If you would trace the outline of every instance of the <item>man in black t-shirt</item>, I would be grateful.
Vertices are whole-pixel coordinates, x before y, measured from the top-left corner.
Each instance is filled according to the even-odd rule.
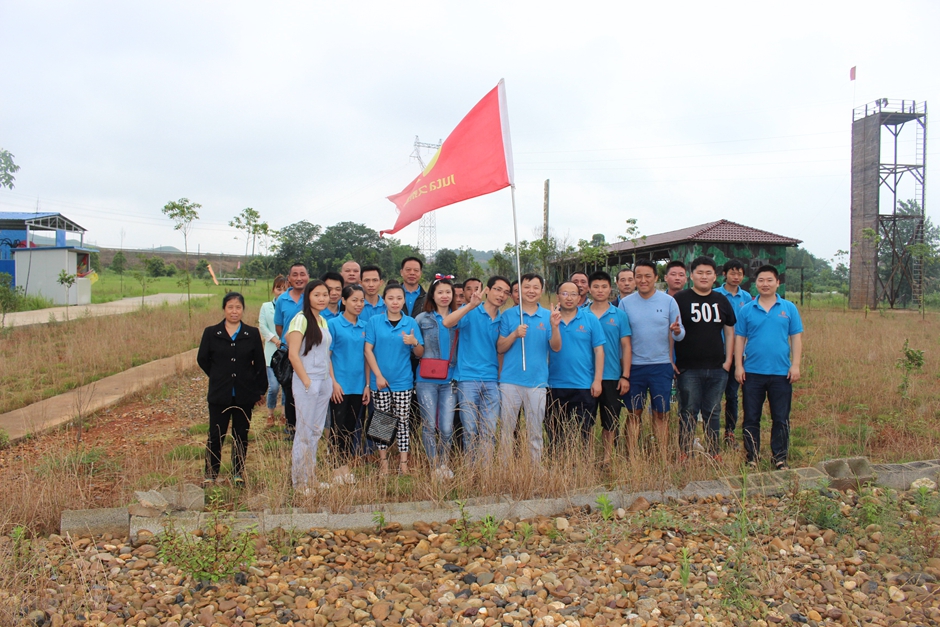
[[[702,414],[708,454],[719,460],[719,436],[721,400],[733,359],[735,312],[726,297],[712,290],[717,276],[717,266],[711,258],[702,256],[695,259],[691,264],[692,288],[680,291],[674,297],[679,309],[686,335],[684,341],[675,345],[680,420],[679,439],[681,461],[686,460],[691,450],[697,415]]]

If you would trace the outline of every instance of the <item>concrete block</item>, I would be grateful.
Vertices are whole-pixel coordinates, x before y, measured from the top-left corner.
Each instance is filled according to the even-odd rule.
[[[795,468],[789,472],[795,474],[801,486],[806,487],[814,486],[827,479],[827,475],[816,468],[811,467]]]
[[[131,540],[136,540],[138,535],[142,531],[147,531],[156,536],[162,533],[170,518],[169,515],[164,514],[158,517],[144,517],[132,516],[130,519],[130,536]],[[199,528],[202,523],[202,514],[195,512],[181,512],[172,516],[174,527],[178,530],[184,532],[192,532]]]
[[[329,529],[346,529],[356,531],[367,531],[375,529],[375,524],[372,519],[374,513],[370,512],[359,512],[361,513],[343,514],[329,514],[323,527]],[[386,522],[393,522],[387,519]]]
[[[165,488],[159,492],[169,505],[170,509],[177,511],[188,510],[202,511],[205,506],[205,498],[203,489],[193,484],[183,484],[178,486]]]
[[[717,495],[725,496],[729,496],[733,493],[730,487],[726,482],[719,480],[707,480],[705,481],[697,481],[691,482],[684,488],[680,490],[681,495],[687,498],[693,496],[704,498],[713,497]]]
[[[785,490],[785,485],[775,473],[757,473],[747,475],[746,479],[742,477],[726,477],[722,479],[727,482],[734,494],[751,496],[762,495],[775,495],[782,494]]]
[[[129,531],[129,515],[126,507],[80,510],[64,510],[61,515],[60,522],[60,535],[84,536],[93,535],[99,535],[107,533],[120,537],[126,536]]]
[[[918,479],[925,478],[937,481],[940,466],[929,462],[913,462],[905,464],[876,464],[871,467],[877,478],[877,484],[886,487],[901,490],[908,490],[912,482]]]
[[[314,529],[319,529],[326,528],[329,514],[323,513],[311,513],[296,511],[285,513],[272,513],[266,510],[260,518],[260,529],[264,534],[276,528],[280,528],[286,530],[293,530],[304,532]]]
[[[169,508],[169,502],[158,490],[150,490],[148,491],[136,491],[135,496],[140,504],[144,506],[144,507],[157,509],[161,511],[167,511]]]
[[[511,516],[521,519],[527,519],[542,516],[551,517],[561,513],[568,507],[568,503],[567,499],[559,498],[552,498],[550,499],[533,499],[518,501],[512,503],[509,511]]]
[[[836,459],[821,462],[815,467],[827,475],[832,489],[841,490],[857,490],[862,486],[873,483],[877,478],[874,470],[866,458],[860,457]]]

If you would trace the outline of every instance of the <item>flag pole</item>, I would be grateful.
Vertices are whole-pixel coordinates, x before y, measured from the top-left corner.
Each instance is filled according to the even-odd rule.
[[[519,313],[520,317],[520,325],[524,324],[522,305],[521,265],[519,250],[519,243],[517,221],[515,195],[515,184],[510,185],[512,205],[515,248],[515,255],[517,275],[518,287],[520,295]],[[525,345],[524,337],[520,339],[522,343],[522,370],[526,371]]]

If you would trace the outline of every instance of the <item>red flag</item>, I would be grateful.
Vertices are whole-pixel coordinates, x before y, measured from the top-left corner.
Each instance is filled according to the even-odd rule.
[[[393,228],[380,231],[380,235],[395,233],[418,219],[426,213],[451,204],[500,190],[511,185],[513,181],[513,168],[504,83],[502,79],[461,121],[444,142],[422,173],[401,192],[388,197],[398,208],[399,216]]]
[[[852,81],[856,80],[856,68],[854,65],[850,70],[850,80]]]

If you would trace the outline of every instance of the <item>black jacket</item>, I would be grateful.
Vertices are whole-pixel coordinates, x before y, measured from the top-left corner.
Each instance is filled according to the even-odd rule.
[[[403,308],[403,313],[413,318],[414,318],[423,311],[427,295],[427,292],[423,286],[419,284],[419,294],[411,310],[409,311],[405,308]]]
[[[207,327],[204,331],[197,355],[197,363],[209,378],[207,401],[212,404],[245,405],[256,403],[266,392],[268,385],[262,340],[258,329],[243,323],[234,342],[226,330],[224,320],[217,325]]]

